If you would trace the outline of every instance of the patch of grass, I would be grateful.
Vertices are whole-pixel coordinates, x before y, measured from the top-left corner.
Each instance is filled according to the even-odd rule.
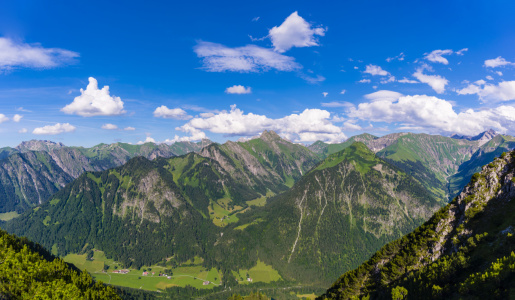
[[[228,210],[224,208],[216,202],[212,201],[211,202],[208,208],[210,217],[215,225],[221,227],[223,227],[231,223],[237,222],[239,220],[237,216],[235,214],[231,215],[230,214],[236,209],[230,210]]]
[[[263,219],[259,218],[255,220],[250,223],[249,223],[242,225],[239,226],[234,228],[236,230],[242,230],[248,227],[248,226],[258,224],[258,223],[263,221]]]
[[[48,202],[53,206],[57,205],[60,201],[61,200],[57,198],[54,198]]]
[[[48,226],[50,221],[51,221],[51,219],[50,215],[47,215],[43,221],[42,221],[45,226]]]
[[[266,264],[258,259],[256,266],[255,266],[248,270],[238,270],[237,273],[233,271],[233,273],[237,279],[241,279],[238,282],[241,284],[245,284],[249,283],[246,276],[248,274],[252,278],[252,282],[262,282],[269,283],[273,281],[278,281],[282,279],[277,270],[273,269],[273,267]],[[237,274],[240,276],[235,275]]]
[[[301,299],[306,299],[304,298],[315,300],[317,296],[313,293],[311,294],[297,294],[296,296]]]
[[[17,211],[11,211],[13,212],[0,213],[0,220],[3,221],[8,221],[13,219],[21,215],[16,212]]]

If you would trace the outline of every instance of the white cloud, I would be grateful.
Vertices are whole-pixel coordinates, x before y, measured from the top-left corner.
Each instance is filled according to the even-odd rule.
[[[342,95],[346,93],[346,91],[344,88],[340,93],[341,95],[342,93]]]
[[[169,144],[171,144],[177,142],[185,142],[198,141],[207,138],[206,134],[202,131],[198,129],[193,127],[188,123],[180,127],[176,128],[176,130],[180,130],[184,132],[189,133],[189,136],[183,136],[181,137],[177,135],[175,135],[173,139],[167,139],[163,142]]]
[[[13,121],[16,122],[20,122],[20,121],[23,117],[22,115],[16,114],[13,116]]]
[[[202,58],[205,70],[211,72],[222,72],[227,71],[247,73],[252,72],[267,71],[271,69],[275,69],[281,71],[294,71],[302,68],[302,66],[295,62],[294,58],[277,53],[271,49],[261,47],[253,45],[247,45],[242,47],[230,48],[220,44],[201,41],[193,48],[198,57]]]
[[[153,114],[155,118],[156,117],[167,118],[179,120],[185,120],[190,119],[193,117],[189,115],[188,116],[187,112],[180,108],[177,108],[171,109],[163,105],[157,108],[156,108]]]
[[[389,57],[385,60],[388,62],[390,62],[397,59],[397,60],[402,61],[405,59],[405,56],[403,52],[400,53],[400,54],[394,57]]]
[[[350,121],[346,121],[343,125],[343,130],[346,131],[358,131],[363,129],[360,125],[356,124],[355,125],[355,120],[348,120]]]
[[[515,100],[515,81],[503,81],[497,84],[499,85],[492,84],[488,84],[483,80],[479,80],[474,83],[470,84],[466,87],[456,92],[461,95],[472,94],[477,94],[482,102],[499,102]]]
[[[321,103],[321,106],[324,107],[330,107],[334,108],[339,107],[354,107],[354,105],[352,103],[348,102],[329,102],[327,103]]]
[[[503,73],[500,71],[496,71],[496,74],[499,76],[503,76]]]
[[[259,16],[252,19],[253,22],[257,22],[260,18]]]
[[[233,104],[230,112],[222,112],[208,118],[195,118],[191,120],[186,124],[175,129],[195,134],[204,130],[215,133],[224,134],[230,136],[253,136],[258,134],[265,130],[274,130],[286,138],[296,142],[307,142],[321,140],[332,142],[340,142],[346,139],[346,136],[342,133],[341,128],[333,124],[330,119],[331,115],[328,111],[317,109],[307,109],[299,114],[293,114],[277,119],[271,119],[264,115],[259,115],[251,113],[245,114]]]
[[[314,84],[325,81],[326,78],[320,75],[314,76],[316,77],[306,75],[306,74],[301,73],[303,74],[300,74],[300,77],[305,80],[309,83]]]
[[[74,101],[60,110],[67,114],[76,114],[84,117],[101,116],[110,116],[124,114],[123,106],[124,104],[119,97],[114,96],[110,96],[109,86],[105,86],[101,89],[98,88],[98,83],[96,79],[92,77],[88,78],[89,83],[86,90],[80,89],[81,95],[74,98]]]
[[[456,133],[468,135],[473,135],[485,130],[492,128],[500,132],[512,131],[515,130],[515,107],[511,106],[501,106],[494,108],[479,110],[469,109],[463,112],[456,113],[453,108],[452,102],[425,95],[416,95],[412,96],[402,96],[395,100],[390,99],[359,104],[357,108],[349,110],[348,115],[350,117],[373,122],[402,123],[403,128],[416,128],[425,130],[436,133]]]
[[[399,80],[398,81],[398,82],[403,83],[411,83],[411,84],[415,83],[419,83],[419,82],[414,80],[410,80],[405,77],[403,79]]]
[[[17,67],[36,68],[53,68],[64,64],[73,63],[79,55],[78,53],[72,51],[56,48],[44,48],[37,44],[18,43],[10,39],[4,37],[0,37],[0,70],[9,70]]]
[[[110,130],[117,130],[118,128],[118,126],[113,124],[107,123],[108,124],[104,124],[100,127],[103,129]]]
[[[389,76],[389,78],[387,79],[381,80],[380,83],[383,84],[389,83],[391,82],[395,82],[396,80],[397,79],[393,76]]]
[[[448,80],[441,76],[437,75],[429,75],[423,74],[424,69],[432,70],[429,66],[425,65],[417,69],[417,71],[412,75],[416,78],[421,82],[423,83],[427,83],[434,90],[439,94],[443,93],[445,91],[445,87],[448,83]]]
[[[76,127],[68,123],[57,123],[54,125],[49,125],[42,127],[35,128],[32,133],[34,134],[41,135],[55,135],[63,133],[71,132],[75,131]]]
[[[322,94],[324,98],[328,96],[328,92],[322,92]]]
[[[17,107],[16,109],[17,111],[28,112],[32,112],[32,111],[25,109],[22,107]]]
[[[370,74],[374,76],[378,75],[381,76],[386,76],[390,74],[390,73],[384,70],[379,66],[371,64],[370,64],[366,66],[366,70],[363,72]]]
[[[448,50],[435,50],[427,54],[426,52],[426,56],[424,58],[432,62],[436,62],[441,63],[446,65],[448,64],[448,60],[442,56],[445,55],[449,55],[453,53],[454,52],[450,49],[446,49]]]
[[[511,66],[515,66],[515,63],[510,62],[500,56],[494,59],[485,60],[484,65],[485,67],[494,68],[502,66],[507,66],[507,65]]]
[[[241,85],[234,85],[234,86],[226,88],[225,93],[230,94],[250,94],[251,92],[251,87],[245,87]]]
[[[23,128],[19,130],[18,133],[26,133],[29,131],[25,128]]]
[[[495,79],[491,76],[489,75],[485,77],[487,78],[485,79],[489,80],[493,80]]]
[[[465,52],[469,50],[468,48],[464,48],[458,51],[456,51],[456,54],[462,56],[460,55],[464,55],[464,51]]]
[[[216,114],[212,112],[208,112],[206,113],[202,113],[198,114],[200,115],[200,117],[204,118],[208,118],[213,116]]]
[[[154,139],[152,137],[148,136],[147,136],[145,140],[146,141],[139,141],[138,140],[137,145],[141,145],[147,143],[156,143]]]
[[[269,32],[269,36],[276,52],[282,53],[294,47],[305,47],[318,46],[318,41],[315,35],[321,36],[325,36],[325,29],[320,27],[313,28],[307,21],[298,15],[296,11],[289,16],[288,16],[280,26],[273,27]]]
[[[122,130],[128,131],[132,131],[137,130],[133,127],[132,127],[128,126],[130,127],[126,127]]]
[[[402,94],[397,92],[386,90],[382,90],[366,95],[364,97],[372,102],[379,101],[390,101],[392,102],[396,100],[402,96]]]
[[[3,114],[0,114],[0,124],[9,120],[9,118]]]
[[[369,83],[372,81],[369,79],[362,79],[357,82],[361,83]]]

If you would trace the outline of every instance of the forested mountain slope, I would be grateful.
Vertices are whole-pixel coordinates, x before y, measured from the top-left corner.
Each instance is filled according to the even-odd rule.
[[[5,156],[0,162],[0,213],[13,211],[22,212],[29,208],[44,202],[54,193],[86,171],[100,171],[119,166],[125,163],[132,157],[141,156],[151,159],[158,157],[169,157],[200,150],[201,146],[210,144],[209,140],[196,143],[182,142],[171,145],[147,143],[142,145],[133,145],[121,143],[109,144],[101,144],[90,148],[76,147],[67,147],[60,143],[33,140],[22,143],[15,148],[3,148]]]
[[[116,299],[120,299],[113,288],[104,286],[101,282],[94,282],[88,272],[81,272],[71,268],[62,260],[53,256],[40,246],[22,238],[17,238],[0,229],[0,299]]]
[[[441,205],[422,186],[409,176],[376,156],[362,143],[355,143],[340,152],[331,155],[295,184],[292,189],[276,197],[269,199],[266,206],[241,216],[239,222],[233,225],[236,230],[225,230],[223,237],[219,237],[215,249],[216,260],[233,269],[246,268],[259,259],[277,268],[284,278],[312,284],[326,283],[336,279],[341,270],[349,270],[357,266],[385,243],[401,236],[425,221]]]
[[[341,276],[320,299],[503,299],[508,299],[515,294],[515,204],[515,152],[505,153],[484,167],[481,172],[473,175],[471,181],[451,203],[437,212],[431,219],[411,233],[385,246],[360,267]]]
[[[215,161],[194,154],[166,159],[161,158],[151,161],[141,157],[134,158],[121,167],[101,172],[85,173],[57,193],[46,203],[5,224],[7,230],[33,239],[63,255],[70,253],[78,253],[88,244],[103,251],[109,256],[125,264],[137,267],[152,264],[171,257],[180,262],[191,259],[195,256],[206,257],[207,248],[212,246],[218,230],[210,218],[209,207],[217,200],[233,197],[239,201],[251,200],[255,195],[251,188],[237,184]]]

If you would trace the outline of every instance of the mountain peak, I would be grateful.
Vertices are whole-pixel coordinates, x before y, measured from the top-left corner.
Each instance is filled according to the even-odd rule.
[[[450,136],[451,138],[456,139],[463,139],[471,141],[479,141],[481,146],[487,142],[497,135],[497,132],[492,129],[489,129],[489,130],[482,132],[475,136],[470,136],[454,134]]]
[[[65,147],[65,145],[59,142],[55,142],[46,140],[31,140],[29,141],[25,141],[21,143],[17,146],[15,148],[20,151],[46,151],[60,148]]]
[[[260,136],[261,139],[266,140],[275,140],[282,139],[275,131],[269,130],[265,130]]]

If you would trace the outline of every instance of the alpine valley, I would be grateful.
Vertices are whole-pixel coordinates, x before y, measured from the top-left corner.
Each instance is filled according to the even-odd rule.
[[[313,143],[309,147],[289,142],[272,131],[265,131],[258,137],[246,141],[217,144],[210,141],[133,145],[119,143],[98,145],[91,148],[71,147],[48,141],[28,141],[14,148],[0,148],[0,211],[2,234],[10,251],[35,251],[34,256],[49,263],[60,262],[59,268],[70,268],[70,276],[89,276],[114,286],[108,289],[86,277],[87,285],[71,286],[65,291],[85,298],[86,286],[95,294],[132,299],[228,299],[239,299],[237,294],[247,295],[258,290],[275,299],[314,298],[317,294],[322,299],[400,299],[484,297],[504,298],[514,294],[513,221],[514,174],[515,138],[490,131],[472,137],[401,133],[378,137],[368,134],[355,136],[340,144]],[[22,291],[5,288],[9,271],[1,269],[0,297],[17,297]],[[26,237],[37,245],[8,234]],[[76,268],[86,271],[78,275]]]

